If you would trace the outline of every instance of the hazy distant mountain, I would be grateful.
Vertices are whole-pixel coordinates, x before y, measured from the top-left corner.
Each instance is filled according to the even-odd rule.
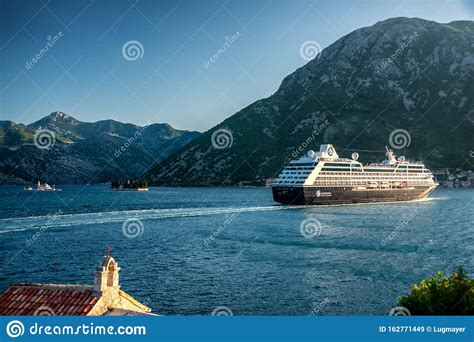
[[[55,112],[38,121],[26,126],[9,121],[0,121],[0,183],[19,183],[39,180],[54,183],[92,183],[103,182],[118,178],[123,179],[137,177],[155,163],[181,147],[201,133],[177,130],[166,124],[153,124],[143,127],[119,122],[112,120],[104,120],[93,123],[83,122],[61,112]],[[41,149],[34,145],[35,133],[40,129],[54,132],[55,144],[49,149]]]
[[[472,168],[471,152],[474,148],[474,73],[474,25],[472,21],[458,21],[445,24],[414,18],[393,18],[357,30],[343,37],[322,51],[320,55],[285,78],[275,94],[252,104],[208,131],[151,169],[145,176],[155,184],[166,185],[205,185],[262,184],[265,178],[276,176],[300,146],[305,146],[304,150],[317,149],[321,143],[334,143],[342,156],[350,156],[352,151],[359,150],[362,161],[373,161],[382,159],[384,146],[389,145],[390,134],[396,129],[408,130],[410,144],[397,153],[413,159],[423,159],[431,168],[450,167]],[[233,145],[224,149],[215,149],[211,144],[211,135],[218,129],[227,129],[232,133]]]

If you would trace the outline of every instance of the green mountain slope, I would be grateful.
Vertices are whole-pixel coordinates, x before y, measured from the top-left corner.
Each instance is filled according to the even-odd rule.
[[[289,160],[311,149],[318,149],[321,143],[334,143],[341,156],[348,156],[354,151],[360,151],[360,161],[371,162],[383,159],[383,148],[390,145],[390,134],[397,129],[407,130],[409,144],[396,152],[412,159],[422,159],[431,168],[450,167],[473,168],[470,153],[474,148],[474,85],[474,25],[472,21],[460,21],[444,24],[413,18],[392,18],[350,33],[323,50],[320,55],[284,79],[276,93],[243,109],[196,139],[144,174],[153,184],[187,186],[255,184],[262,185],[265,179],[276,176]],[[232,146],[218,150],[211,145],[212,134],[220,129],[228,129],[232,135]]]
[[[0,183],[21,183],[39,180],[54,183],[95,183],[118,179],[135,178],[147,170],[152,165],[189,142],[200,133],[177,130],[166,124],[153,124],[142,127],[131,124],[126,124],[111,120],[105,120],[92,123],[82,122],[61,112],[55,112],[40,120],[27,126],[9,121],[0,121]],[[55,144],[49,149],[39,149],[34,143],[36,130],[45,129],[54,132]]]

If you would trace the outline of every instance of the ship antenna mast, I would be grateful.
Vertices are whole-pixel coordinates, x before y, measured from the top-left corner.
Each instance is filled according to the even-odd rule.
[[[396,158],[392,150],[391,150],[386,146],[385,145],[386,151],[387,160],[389,164],[392,164],[396,162]]]

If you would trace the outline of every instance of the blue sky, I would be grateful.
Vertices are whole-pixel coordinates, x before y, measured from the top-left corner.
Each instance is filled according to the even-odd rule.
[[[27,0],[21,1],[1,0],[0,21],[1,25],[0,48],[0,119],[28,124],[45,116],[54,111],[62,111],[84,121],[95,121],[108,118],[138,124],[166,122],[177,128],[205,131],[258,99],[270,96],[278,87],[283,78],[308,62],[300,56],[300,46],[307,40],[317,41],[323,48],[351,31],[391,17],[419,17],[440,22],[474,19],[473,1],[465,0],[456,1],[328,0],[307,1],[299,0],[184,1],[66,0],[55,1]],[[123,46],[131,41],[139,41],[139,58],[133,61],[134,55],[123,54]],[[217,52],[227,43],[225,53]]]

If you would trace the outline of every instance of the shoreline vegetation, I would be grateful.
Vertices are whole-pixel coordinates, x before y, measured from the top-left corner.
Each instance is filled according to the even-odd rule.
[[[115,181],[111,181],[111,190],[120,191],[148,191],[148,182],[145,180],[113,180]]]
[[[413,285],[409,294],[399,298],[398,303],[403,308],[408,310],[409,315],[441,315],[445,316],[452,315],[474,315],[474,279],[471,279],[462,267],[458,267],[454,272],[446,276],[441,272],[437,272],[436,275],[424,279],[418,284]]]

